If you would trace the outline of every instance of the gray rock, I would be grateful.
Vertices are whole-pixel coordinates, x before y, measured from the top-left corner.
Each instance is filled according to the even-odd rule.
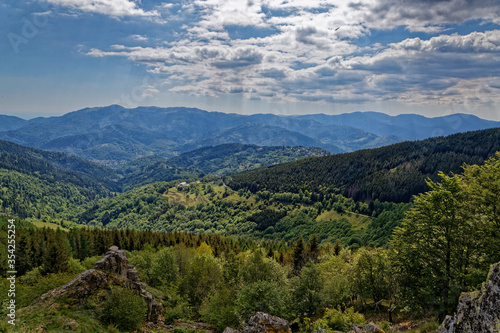
[[[375,324],[371,322],[362,327],[362,332],[367,333],[379,333],[383,331]]]
[[[363,326],[356,324],[353,325],[348,333],[383,333],[383,329],[382,331],[377,325],[372,322],[371,322],[364,326]]]
[[[222,332],[225,333],[238,333],[240,332],[229,327],[226,327],[224,331]]]
[[[481,290],[462,294],[460,298],[456,313],[452,316],[447,316],[436,332],[439,333],[454,333],[469,332],[496,333],[500,332],[500,263],[492,265],[486,281],[482,286]]]
[[[144,299],[148,307],[147,320],[156,323],[164,320],[163,311],[163,305],[155,300],[151,294],[146,291],[146,284],[140,282],[136,268],[132,265],[128,265],[128,260],[123,250],[119,250],[117,246],[111,246],[103,258],[96,262],[95,269],[91,269],[84,272],[79,275],[71,282],[61,287],[53,289],[41,296],[40,300],[67,298],[76,300],[77,302],[84,303],[88,297],[103,289],[109,289],[111,286],[116,285],[132,290]]]
[[[281,318],[262,312],[258,312],[248,320],[247,325],[243,331],[243,333],[291,333],[289,323],[285,320]]]
[[[358,324],[354,324],[348,332],[349,333],[358,333],[362,332],[362,328],[363,328],[362,326]]]
[[[108,250],[104,257],[97,261],[94,268],[111,272],[122,276],[127,278],[127,272],[129,267],[127,258],[124,250],[119,250],[117,246],[111,246]]]

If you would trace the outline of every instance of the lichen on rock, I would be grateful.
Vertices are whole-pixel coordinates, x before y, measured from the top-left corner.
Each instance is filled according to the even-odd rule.
[[[447,316],[436,332],[439,333],[461,333],[463,332],[500,333],[500,263],[492,265],[486,281],[483,285],[480,291],[467,293],[463,293],[460,298],[456,313],[452,316]]]

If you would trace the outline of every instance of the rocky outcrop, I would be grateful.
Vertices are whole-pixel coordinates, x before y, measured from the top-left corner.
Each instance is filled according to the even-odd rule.
[[[491,267],[487,280],[483,285],[480,291],[465,293],[461,295],[456,313],[452,316],[447,316],[436,332],[439,333],[456,333],[469,332],[496,333],[500,332],[500,262]]]
[[[258,312],[248,320],[245,328],[241,333],[292,333],[288,322],[282,318],[265,313],[261,312]],[[223,333],[239,333],[239,331],[233,329],[227,326]]]
[[[291,333],[290,327],[288,322],[281,318],[265,313],[261,312],[257,312],[254,316],[249,319],[243,333]]]
[[[127,273],[129,269],[128,260],[124,250],[119,250],[118,246],[111,246],[108,250],[104,257],[97,261],[94,267],[96,269],[107,271],[127,278]]]
[[[383,333],[385,332],[381,329],[375,324],[371,322],[364,326],[356,325],[354,325],[352,326],[348,333]]]
[[[117,246],[111,246],[103,258],[96,262],[94,269],[87,270],[79,275],[71,282],[61,287],[52,290],[42,295],[40,301],[63,298],[76,300],[76,302],[83,303],[92,295],[96,294],[101,290],[108,289],[114,286],[118,286],[135,291],[140,296],[144,299],[148,307],[147,320],[151,322],[164,321],[162,304],[156,301],[150,293],[146,291],[146,284],[140,282],[136,268],[132,265],[128,265],[128,260],[123,250],[119,250]]]

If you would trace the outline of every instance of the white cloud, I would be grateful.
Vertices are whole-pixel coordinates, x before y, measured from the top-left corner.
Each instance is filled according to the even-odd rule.
[[[155,17],[160,15],[156,10],[151,11],[146,11],[141,8],[139,8],[136,2],[127,0],[47,0],[49,3],[60,6],[67,7],[78,10],[102,14],[114,17],[139,16],[146,17]]]
[[[150,39],[147,37],[142,35],[134,34],[132,35],[130,35],[129,38],[131,38],[133,40],[141,42],[143,41],[147,41]]]
[[[408,103],[455,103],[463,96],[477,96],[472,100],[487,103],[497,88],[481,89],[481,94],[476,93],[477,81],[489,77],[500,78],[500,30],[463,34],[445,34],[445,25],[479,19],[485,22],[499,22],[500,5],[490,1],[473,2],[466,0],[429,1],[425,0],[408,1],[402,6],[399,0],[356,0],[352,2],[341,0],[197,0],[181,2],[182,11],[192,16],[178,31],[177,40],[171,40],[154,47],[112,45],[109,50],[93,49],[86,54],[94,57],[119,56],[144,65],[149,72],[162,78],[162,89],[196,95],[215,96],[237,92],[251,99],[266,99],[295,101],[323,101],[329,103],[355,103],[392,100]],[[439,32],[443,34],[430,38],[410,38],[386,46],[369,35],[375,30],[391,30],[401,26],[411,31]],[[248,36],[233,39],[228,27],[236,25],[249,30]],[[147,36],[133,35],[129,37],[137,41],[145,40]],[[483,86],[498,84],[499,80],[483,81]],[[266,32],[258,37],[250,36],[259,29]]]

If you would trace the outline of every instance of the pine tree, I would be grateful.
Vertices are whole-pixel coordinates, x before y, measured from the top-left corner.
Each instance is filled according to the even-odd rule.
[[[302,236],[302,234],[296,242],[293,249],[293,268],[294,274],[298,275],[304,263],[304,244]]]

